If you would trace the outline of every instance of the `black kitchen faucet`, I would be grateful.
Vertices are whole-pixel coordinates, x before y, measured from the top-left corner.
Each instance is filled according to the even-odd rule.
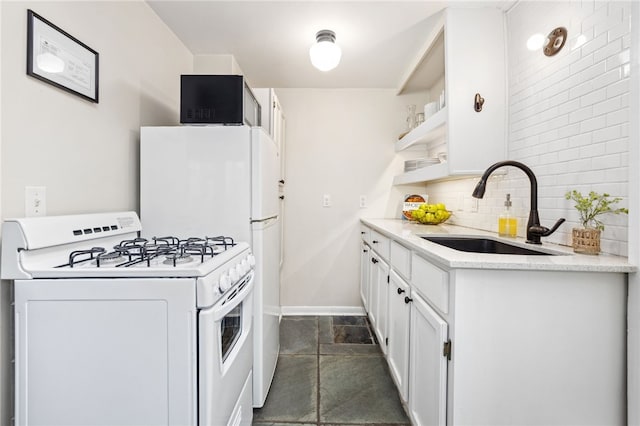
[[[551,235],[566,219],[560,218],[551,229],[541,226],[537,206],[537,180],[534,174],[530,168],[520,162],[507,160],[495,163],[486,170],[480,179],[473,192],[472,196],[479,199],[483,198],[485,191],[488,177],[497,169],[506,166],[511,166],[519,168],[528,176],[530,183],[530,209],[526,232],[526,242],[533,244],[541,244],[541,236],[545,237]]]

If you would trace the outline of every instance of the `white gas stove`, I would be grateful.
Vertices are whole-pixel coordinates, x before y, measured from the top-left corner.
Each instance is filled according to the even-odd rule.
[[[253,329],[251,317],[255,260],[248,245],[225,236],[200,236],[139,238],[142,225],[135,212],[110,213],[14,219],[3,222],[1,278],[15,281],[15,327],[16,425],[42,424],[107,424],[114,425],[159,424],[177,425],[252,424],[251,377]]]

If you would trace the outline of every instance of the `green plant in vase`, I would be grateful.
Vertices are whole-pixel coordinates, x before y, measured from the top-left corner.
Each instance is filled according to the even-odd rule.
[[[565,193],[565,199],[575,201],[574,206],[579,213],[583,228],[574,228],[572,232],[573,240],[573,248],[575,252],[587,254],[598,254],[600,251],[600,237],[601,233],[605,228],[603,222],[598,218],[604,214],[628,214],[628,209],[615,206],[623,199],[619,197],[611,198],[610,194],[605,193],[600,194],[591,190],[587,196],[583,196],[579,191],[573,190]]]

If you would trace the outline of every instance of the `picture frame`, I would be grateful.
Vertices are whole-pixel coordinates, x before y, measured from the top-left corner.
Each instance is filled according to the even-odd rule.
[[[99,103],[99,53],[28,8],[27,15],[27,74],[33,77],[94,103]]]

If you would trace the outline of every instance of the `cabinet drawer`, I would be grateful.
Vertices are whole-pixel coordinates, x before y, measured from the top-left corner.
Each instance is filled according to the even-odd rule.
[[[371,242],[371,237],[370,239],[371,232],[370,228],[365,225],[361,224],[360,229],[361,239],[367,243],[368,244],[372,243]]]
[[[371,246],[384,260],[388,262],[389,258],[390,250],[390,239],[386,237],[374,230],[371,230],[370,236],[371,240]]]
[[[390,252],[390,259],[392,266],[399,274],[401,276],[406,279],[411,279],[411,251],[395,241],[391,241]]]
[[[449,277],[448,273],[416,254],[412,254],[411,264],[412,266],[412,275],[411,282],[414,288],[425,297],[436,307],[443,313],[448,313],[449,291]]]

